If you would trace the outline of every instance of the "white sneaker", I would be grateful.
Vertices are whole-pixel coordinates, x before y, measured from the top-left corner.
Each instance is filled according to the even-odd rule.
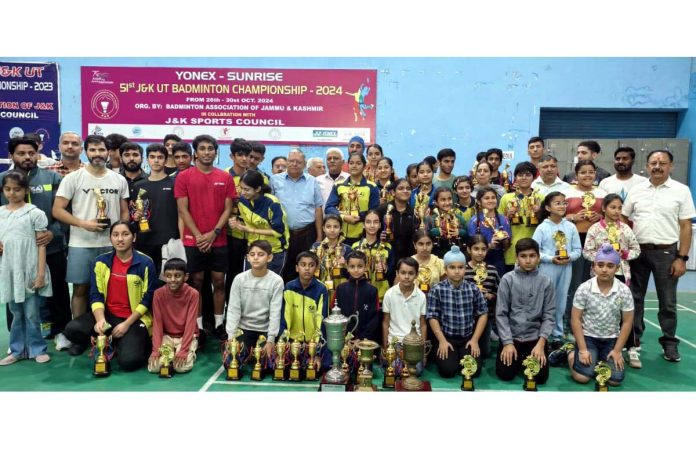
[[[56,335],[54,340],[56,349],[57,351],[61,351],[63,349],[67,349],[71,347],[72,345],[71,341],[66,338],[62,333],[60,333]]]
[[[634,347],[633,347],[628,350],[629,366],[633,368],[638,369],[642,368],[642,363],[641,363],[638,350]]]

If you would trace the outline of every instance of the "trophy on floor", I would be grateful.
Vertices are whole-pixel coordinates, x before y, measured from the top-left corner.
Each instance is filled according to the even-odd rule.
[[[314,364],[314,360],[321,340],[321,331],[319,327],[315,332],[313,336],[307,344],[307,352],[309,356],[305,372],[305,379],[309,381],[313,381],[317,379],[317,370]]]
[[[470,355],[465,355],[460,361],[460,365],[464,368],[460,371],[463,377],[461,388],[462,391],[475,391],[474,385],[473,376],[476,372],[477,368],[477,363],[474,357]]]
[[[397,391],[431,391],[430,381],[422,381],[418,378],[416,364],[422,363],[426,354],[425,349],[425,343],[422,337],[418,333],[416,327],[416,320],[411,320],[411,331],[402,339],[403,356],[404,366],[403,371],[408,371],[409,375],[397,383]]]
[[[106,201],[101,192],[101,189],[97,188],[94,188],[93,191],[96,197],[97,211],[97,216],[96,218],[98,223],[106,225],[107,229],[111,225],[111,221],[107,214],[107,205]]]
[[[241,380],[241,369],[237,358],[242,349],[242,344],[238,338],[243,334],[243,330],[237,329],[234,335],[227,341],[230,360],[226,370],[226,380]]]
[[[386,368],[384,373],[384,377],[382,387],[385,389],[391,389],[395,388],[396,380],[396,372],[393,366],[394,362],[396,359],[396,345],[398,342],[398,338],[394,336],[384,353],[386,361]]]
[[[293,357],[293,361],[290,368],[289,376],[289,380],[294,381],[302,381],[302,368],[299,359],[301,349],[302,345],[298,338],[291,343],[290,348],[291,353]]]
[[[141,233],[147,233],[151,231],[148,219],[150,215],[149,204],[149,200],[143,200],[144,195],[148,192],[142,188],[138,190],[137,198],[135,201],[135,209],[139,213],[141,217],[138,221],[139,231]]]
[[[112,327],[107,321],[102,327],[103,334],[97,336],[95,345],[97,350],[97,354],[95,358],[93,373],[94,377],[108,377],[111,373],[110,361],[105,352],[110,346],[111,339],[109,335]]]
[[[431,268],[422,266],[418,271],[418,284],[419,288],[422,292],[427,294],[430,289],[430,285],[432,278],[432,273]]]
[[[589,220],[592,214],[592,210],[591,210],[595,203],[596,197],[592,192],[585,192],[582,197],[583,216],[585,220]]]
[[[348,332],[345,337],[343,347],[340,352],[341,369],[346,376],[350,377],[350,368],[347,362],[350,355],[351,351],[353,351],[353,343],[352,345],[353,336],[352,332]]]
[[[347,328],[347,324],[351,318],[355,318],[355,324],[354,329],[358,324],[358,314],[347,317],[342,314],[339,307],[335,305],[330,315],[323,320],[326,331],[326,340],[328,348],[332,354],[332,367],[322,378],[320,386],[320,391],[347,391],[348,379],[346,374],[341,368],[339,360],[339,355],[344,347]]]
[[[384,216],[384,229],[386,237],[386,242],[390,242],[394,239],[393,228],[393,216],[392,216],[394,208],[394,204],[388,204],[387,207],[386,212]]]
[[[607,223],[606,230],[607,228],[607,234],[610,245],[611,244],[615,251],[620,252],[619,235],[619,229],[616,223]]]
[[[174,373],[173,361],[175,357],[175,348],[169,345],[162,344],[159,349],[159,360],[160,364],[159,377],[162,378],[169,378],[173,377]]]
[[[602,392],[608,392],[608,387],[607,382],[610,378],[612,374],[611,368],[609,364],[601,360],[594,368],[594,372],[597,373],[595,387],[595,391]]]
[[[287,347],[289,335],[287,328],[279,338],[277,342],[275,347],[276,353],[275,365],[273,379],[275,381],[283,381],[287,380],[287,370],[285,364],[285,355]]]
[[[567,238],[562,230],[557,230],[553,237],[557,249],[555,255],[559,259],[565,260],[569,258],[567,248]]]
[[[361,367],[358,377],[358,383],[354,389],[354,391],[359,391],[368,392],[377,390],[376,386],[372,384],[373,373],[370,367],[375,357],[374,351],[379,348],[379,344],[371,340],[363,339],[355,345],[359,352],[359,360]]]
[[[251,379],[257,381],[261,381],[264,376],[262,368],[261,361],[262,356],[264,347],[266,342],[266,338],[264,335],[260,335],[257,341],[256,345],[253,350],[254,357],[256,361],[252,372]]]
[[[535,378],[540,371],[541,367],[540,361],[531,355],[527,356],[522,363],[525,368],[524,372],[525,378],[523,385],[524,391],[537,391],[537,383]]]

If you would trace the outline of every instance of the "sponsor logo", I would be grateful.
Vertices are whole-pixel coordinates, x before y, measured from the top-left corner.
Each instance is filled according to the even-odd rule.
[[[96,125],[89,134],[94,135],[103,135],[103,131],[101,127],[97,125]]]
[[[108,81],[109,74],[108,72],[104,72],[97,70],[93,70],[92,73],[92,78],[91,82],[94,84],[113,84],[113,81]]]
[[[337,138],[338,136],[338,131],[336,130],[313,130],[312,133],[314,138]]]
[[[117,96],[109,90],[100,90],[93,95],[91,101],[91,110],[96,116],[102,119],[109,119],[113,117],[118,113],[119,107],[119,102]]]
[[[9,133],[9,137],[12,138],[22,137],[24,135],[24,131],[22,128],[18,127],[14,127],[10,129]]]

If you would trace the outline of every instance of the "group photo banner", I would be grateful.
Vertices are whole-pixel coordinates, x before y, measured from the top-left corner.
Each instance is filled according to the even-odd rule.
[[[43,144],[43,153],[47,156],[52,156],[51,152],[57,153],[60,131],[59,78],[58,67],[56,63],[40,63],[0,62],[0,163],[4,163],[8,157],[7,144],[11,137],[20,137],[28,133],[35,133],[39,135]]]
[[[201,134],[209,134],[225,144],[238,137],[270,144],[344,144],[353,136],[359,135],[368,143],[376,137],[376,70],[322,69],[155,68],[147,67],[108,67],[82,66],[81,71],[82,129],[83,135],[119,133],[134,141],[161,141],[166,134],[175,134],[188,141]]]

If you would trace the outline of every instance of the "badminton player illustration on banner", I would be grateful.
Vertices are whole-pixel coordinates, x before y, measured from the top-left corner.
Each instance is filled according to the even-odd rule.
[[[366,110],[374,109],[374,104],[365,104],[365,98],[370,92],[371,88],[367,85],[361,83],[359,89],[355,92],[346,92],[347,95],[351,95],[355,98],[355,103],[353,107],[354,118],[356,123],[358,120],[358,112],[364,121],[366,117]],[[369,84],[371,79],[367,78],[365,83]]]

